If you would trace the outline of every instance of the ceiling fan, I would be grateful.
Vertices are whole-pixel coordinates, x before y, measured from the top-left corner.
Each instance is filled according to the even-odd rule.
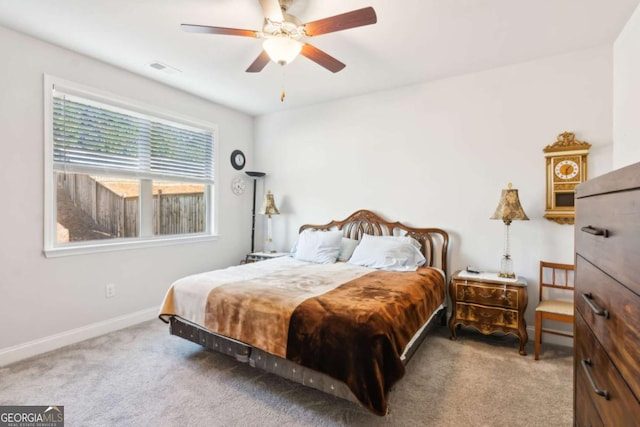
[[[294,0],[259,0],[265,17],[263,26],[261,31],[190,24],[181,24],[182,29],[187,32],[250,37],[264,39],[263,50],[257,58],[248,68],[246,72],[260,72],[267,64],[271,60],[281,65],[285,65],[293,61],[299,53],[334,73],[343,69],[345,64],[305,41],[306,38],[377,23],[377,19],[374,9],[370,7],[364,8],[303,24],[296,16],[285,13]]]

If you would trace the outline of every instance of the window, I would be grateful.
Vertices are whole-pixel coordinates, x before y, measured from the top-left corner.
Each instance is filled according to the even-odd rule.
[[[110,249],[212,237],[213,233],[213,193],[216,126],[179,117],[74,84],[46,76],[45,81],[45,150],[46,154],[45,235],[45,251],[47,255]]]

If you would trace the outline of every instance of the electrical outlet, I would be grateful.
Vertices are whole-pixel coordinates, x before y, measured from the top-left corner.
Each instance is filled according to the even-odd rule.
[[[116,293],[115,284],[111,283],[110,283],[105,286],[105,294],[106,298],[110,298],[114,297]]]

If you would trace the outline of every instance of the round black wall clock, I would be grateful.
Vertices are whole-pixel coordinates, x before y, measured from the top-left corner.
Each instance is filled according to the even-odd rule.
[[[231,164],[235,170],[242,170],[245,166],[246,161],[245,156],[243,152],[239,150],[234,150],[231,154]]]

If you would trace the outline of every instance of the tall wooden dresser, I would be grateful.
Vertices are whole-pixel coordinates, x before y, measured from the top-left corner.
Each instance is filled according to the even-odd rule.
[[[588,181],[576,187],[575,256],[576,267],[575,288],[574,419],[577,426],[640,426],[640,162]]]

